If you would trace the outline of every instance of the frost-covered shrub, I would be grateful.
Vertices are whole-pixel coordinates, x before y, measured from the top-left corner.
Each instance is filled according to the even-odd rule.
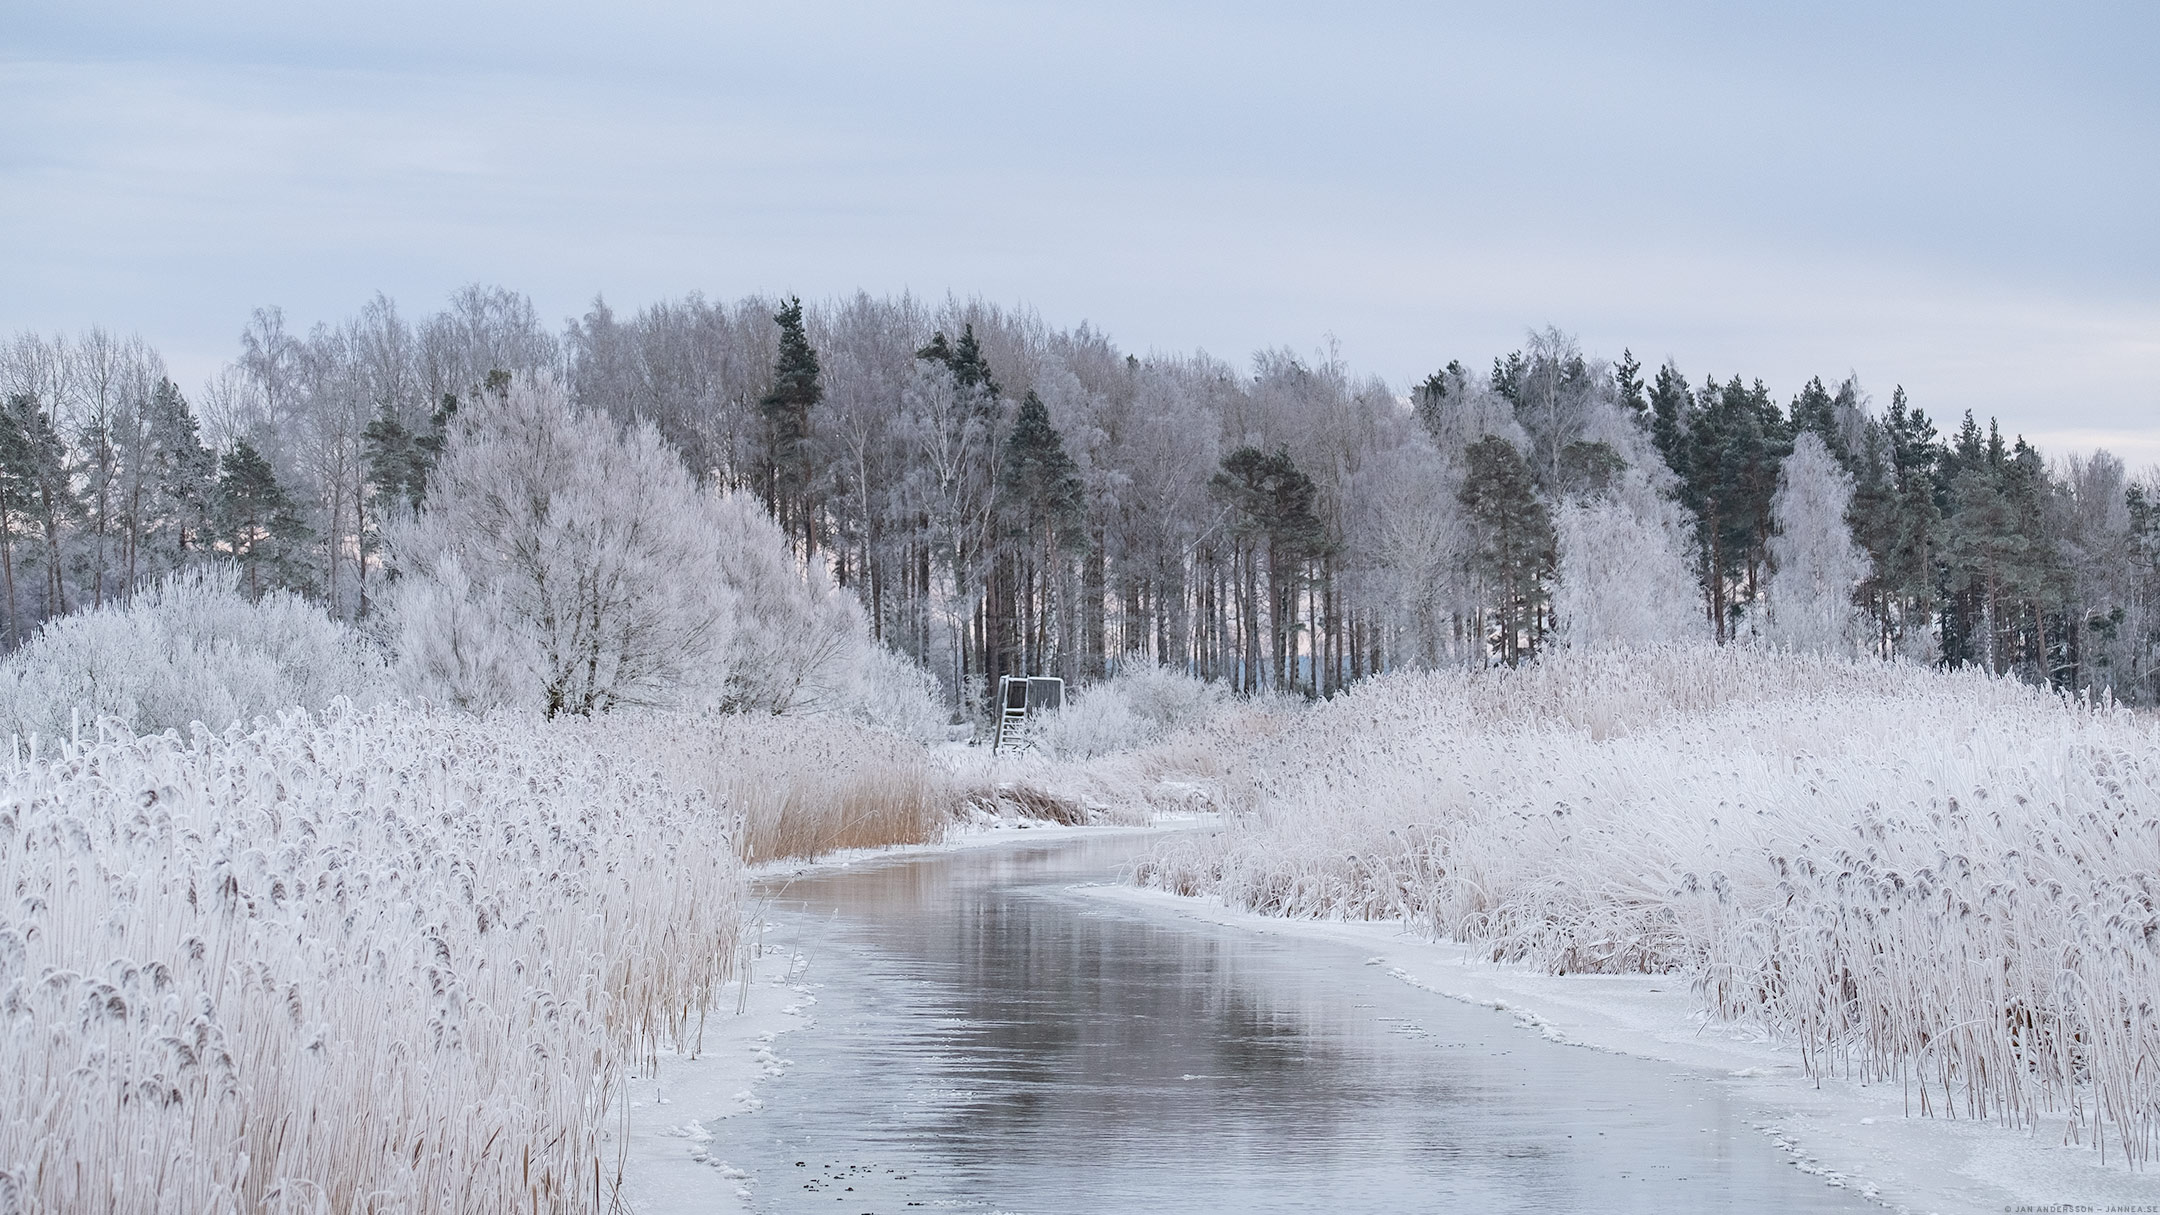
[[[209,567],[173,574],[143,587],[130,601],[52,620],[0,667],[0,704],[6,732],[55,740],[107,718],[134,732],[155,732],[201,722],[214,729],[292,708],[321,709],[340,696],[365,704],[381,695],[387,682],[383,659],[371,644],[317,606],[292,594],[275,590],[252,602],[238,592],[237,575],[230,567]]]
[[[2072,1134],[2150,1158],[2160,1136],[2160,844],[2160,722],[2122,710],[2084,707],[2010,681],[1894,665],[1710,648],[1558,655],[1516,673],[1387,675],[1291,719],[1266,741],[1223,756],[1250,774],[1249,795],[1219,834],[1176,838],[1137,872],[1141,882],[1284,915],[1399,920],[1557,971],[1658,971],[1690,975],[1712,1013],[1758,1022],[1797,1041],[1811,1070],[1909,1084],[1917,1110],[2031,1125],[2044,1111],[2068,1115]]]
[[[945,719],[932,677],[918,665],[878,645],[855,595],[834,585],[822,560],[800,569],[783,533],[761,504],[745,493],[721,496],[713,509],[723,559],[717,571],[735,597],[736,615],[726,643],[728,675],[717,706],[726,712],[774,714],[840,712],[925,740],[942,736]]]
[[[1083,759],[1158,742],[1180,727],[1196,724],[1228,704],[1229,697],[1221,687],[1168,668],[1135,663],[1107,681],[1079,690],[1060,711],[1046,715],[1032,727],[1032,738],[1044,752],[1060,759]]]
[[[861,648],[852,665],[852,683],[844,705],[849,715],[921,742],[935,742],[945,739],[950,719],[935,677],[920,664],[875,642]]]
[[[382,708],[365,714],[293,715],[262,727],[68,746],[0,776],[0,1197],[22,1211],[604,1212],[612,1209],[619,1146],[602,1138],[628,1070],[659,1043],[682,1043],[735,955],[742,887],[732,839],[710,800],[589,746],[563,723],[482,721],[448,712]]]

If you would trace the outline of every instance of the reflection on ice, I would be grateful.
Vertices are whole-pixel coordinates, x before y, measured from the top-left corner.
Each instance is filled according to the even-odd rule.
[[[1501,1014],[1409,990],[1352,950],[1160,917],[1068,893],[1072,883],[1108,879],[1140,842],[1112,837],[948,854],[817,874],[775,890],[769,942],[805,955],[818,998],[814,1025],[789,1039],[793,1071],[763,1092],[768,1106],[756,1116],[716,1122],[712,1153],[750,1171],[759,1210],[894,1211],[930,1207],[1036,1212],[1187,1211],[1859,1211],[1871,1206],[1791,1167],[1715,1080],[1542,1040]]]

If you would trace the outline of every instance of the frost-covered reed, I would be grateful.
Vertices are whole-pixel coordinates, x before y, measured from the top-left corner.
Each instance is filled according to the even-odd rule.
[[[527,1212],[607,1210],[614,1200],[618,1156],[602,1131],[626,1070],[661,1043],[694,1043],[696,1019],[736,953],[742,883],[729,819],[701,795],[551,727],[386,708],[179,736],[113,737],[10,762],[0,773],[0,1212]]]
[[[2142,1163],[2160,1146],[2160,734],[2153,719],[1974,675],[1723,649],[1557,655],[1522,671],[1388,676],[1289,721],[1282,733],[1223,761],[1250,765],[1251,795],[1222,833],[1170,843],[1136,874],[1141,882],[1287,916],[1404,919],[1437,936],[1488,945],[1493,957],[1572,971],[1685,972],[1717,1016],[1757,1021],[1797,1041],[1812,1072],[1904,1085],[1913,1112],[2032,1126],[2059,1115],[2068,1136]]]

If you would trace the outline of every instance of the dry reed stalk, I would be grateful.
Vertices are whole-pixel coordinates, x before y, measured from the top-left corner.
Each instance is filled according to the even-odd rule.
[[[739,856],[747,863],[814,858],[837,850],[935,842],[955,820],[960,804],[954,781],[919,742],[839,717],[810,715],[795,717],[621,717],[588,725],[592,747],[630,760],[679,785],[703,789],[733,812]]]

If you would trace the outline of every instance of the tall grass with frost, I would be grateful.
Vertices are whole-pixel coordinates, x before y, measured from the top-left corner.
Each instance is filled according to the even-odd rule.
[[[388,709],[313,719],[295,713],[251,730],[92,740],[12,760],[0,775],[0,1212],[532,1212],[609,1210],[618,1162],[602,1127],[627,1070],[662,1043],[686,1045],[736,950],[742,882],[726,819],[705,796],[585,747],[557,728]]]
[[[1914,1113],[1992,1119],[2027,1128],[2059,1116],[2066,1136],[2143,1163],[2160,1141],[2160,725],[2124,710],[2071,703],[2012,682],[1911,668],[1720,649],[1560,655],[1520,671],[1387,676],[1293,719],[1273,740],[1223,757],[1252,773],[1244,810],[1218,835],[1166,843],[1136,880],[1288,916],[1406,920],[1439,937],[1484,944],[1493,957],[1567,971],[1689,974],[1708,1010],[1789,1036],[1813,1073],[1903,1085]]]

